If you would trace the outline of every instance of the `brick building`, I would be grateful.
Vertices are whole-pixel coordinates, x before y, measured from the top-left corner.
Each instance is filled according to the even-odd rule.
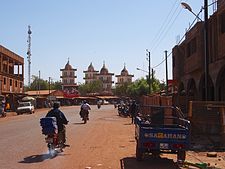
[[[12,110],[13,108],[14,110],[14,102],[16,102],[16,96],[23,94],[24,78],[24,58],[18,55],[6,48],[0,45],[0,94],[5,96],[7,100],[6,100],[10,105]]]
[[[205,70],[204,47],[204,22],[199,20],[186,34],[185,39],[180,45],[176,45],[172,50],[173,58],[173,77],[174,81],[176,81],[178,89],[178,94],[185,94],[191,97],[196,100],[205,100]],[[210,17],[208,21],[208,33],[209,45],[208,43],[209,55],[208,75],[209,100],[225,101],[225,0],[217,0],[217,10]]]

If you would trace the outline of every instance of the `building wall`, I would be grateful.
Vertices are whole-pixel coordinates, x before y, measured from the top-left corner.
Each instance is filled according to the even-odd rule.
[[[198,22],[190,31],[186,33],[185,39],[180,45],[176,45],[173,49],[173,77],[178,83],[178,89],[179,93],[182,90],[181,87],[186,91],[186,95],[190,95],[194,98],[200,100],[204,99],[205,95],[205,73],[204,75],[205,69],[204,40],[204,22]],[[208,79],[209,95],[209,100],[225,100],[225,82],[225,18],[225,3],[223,3],[213,15],[209,17],[208,26],[208,36],[209,62],[208,69],[209,75]]]
[[[15,94],[19,93],[23,93],[24,79],[24,59],[20,56],[16,54],[4,47],[0,45],[0,86],[1,94],[3,94],[5,95],[9,93],[15,93]]]

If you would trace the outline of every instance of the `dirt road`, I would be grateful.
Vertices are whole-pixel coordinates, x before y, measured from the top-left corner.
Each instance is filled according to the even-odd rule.
[[[4,137],[0,140],[1,145],[5,144],[5,147],[0,147],[0,151],[5,153],[0,153],[0,168],[3,169],[176,169],[176,155],[161,155],[161,158],[157,159],[153,159],[148,156],[141,162],[137,162],[135,158],[135,150],[134,125],[131,124],[131,119],[119,117],[115,108],[111,105],[105,105],[98,109],[97,106],[93,106],[90,115],[90,119],[87,124],[83,124],[79,116],[79,107],[61,107],[70,122],[67,128],[67,143],[71,145],[54,158],[50,158],[47,152],[47,148],[44,142],[44,137],[40,132],[39,119],[45,115],[46,111],[37,111],[35,114],[9,117],[6,119],[0,119],[0,135]],[[224,152],[219,152],[216,158],[205,157],[207,152],[195,153],[197,152],[187,152],[187,160],[193,162],[205,162],[220,168],[225,168],[224,157],[225,157]],[[28,126],[32,127],[32,129],[26,127]],[[27,131],[23,131],[25,127]]]

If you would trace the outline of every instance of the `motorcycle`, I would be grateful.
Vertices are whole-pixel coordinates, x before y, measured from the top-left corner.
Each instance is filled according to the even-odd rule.
[[[42,128],[42,134],[46,135],[45,136],[45,141],[46,141],[49,153],[50,156],[53,157],[57,155],[57,153],[62,152],[64,147],[64,142],[61,140],[59,140],[59,135],[57,126],[56,119],[55,117],[45,117],[40,119],[40,124]]]
[[[82,122],[83,120],[85,125],[89,119],[89,111],[85,110],[87,111],[83,110],[80,112],[80,115],[82,119]]]
[[[119,116],[126,117],[130,116],[129,115],[129,111],[126,105],[119,105],[118,108],[118,112]]]
[[[0,113],[1,117],[6,117],[6,112],[5,114],[4,108],[0,108]]]
[[[47,144],[48,150],[51,157],[52,157],[56,156],[58,152],[63,152],[63,145],[62,141],[59,141],[58,139],[58,135],[59,134],[56,133],[52,134],[46,135],[45,140]]]

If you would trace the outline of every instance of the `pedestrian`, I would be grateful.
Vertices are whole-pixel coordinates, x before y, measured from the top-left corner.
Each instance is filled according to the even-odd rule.
[[[137,105],[135,100],[133,100],[132,103],[129,108],[129,112],[131,116],[132,121],[130,122],[133,124],[134,124],[135,118],[136,117]]]

